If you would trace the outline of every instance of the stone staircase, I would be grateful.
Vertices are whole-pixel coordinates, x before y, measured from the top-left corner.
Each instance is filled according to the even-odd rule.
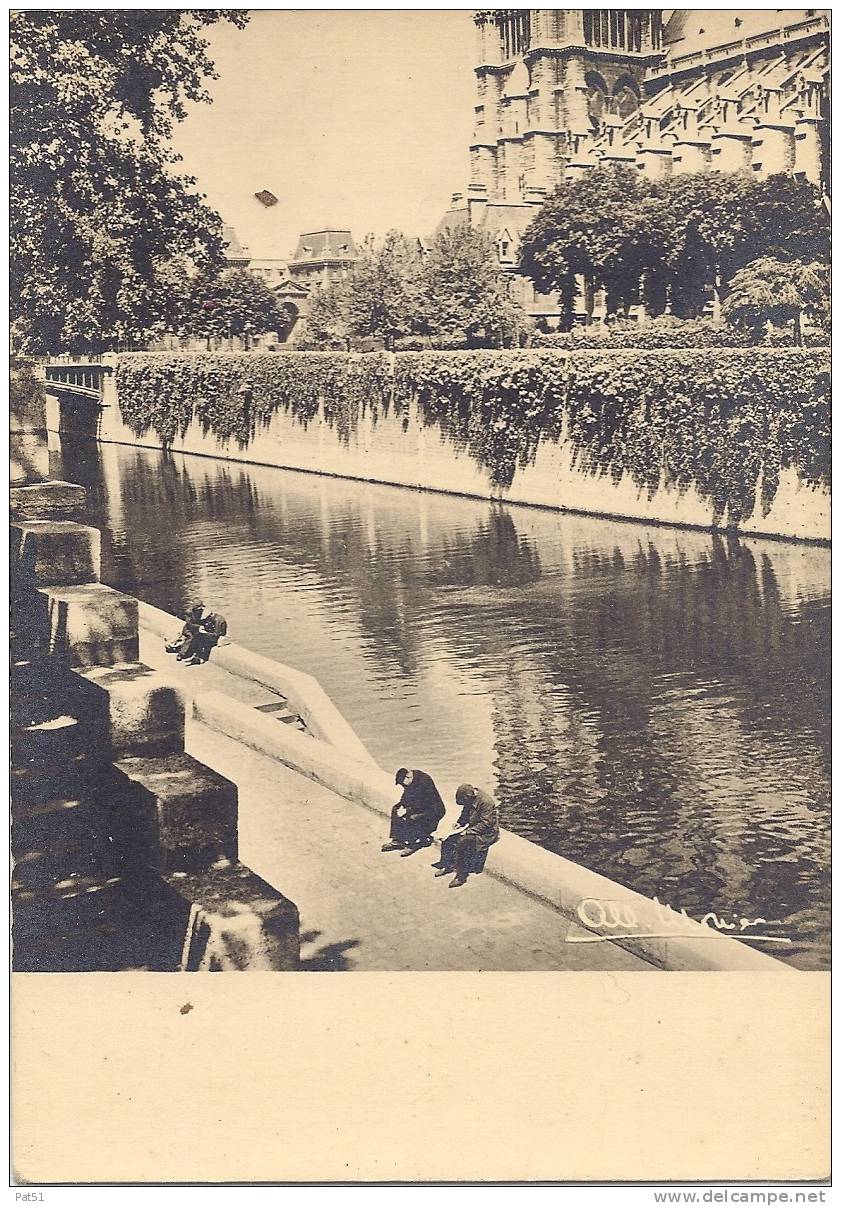
[[[138,601],[99,583],[99,531],[84,524],[85,490],[65,482],[39,482],[29,455],[23,481],[11,490],[13,942],[15,970],[195,970],[296,969],[299,957],[299,924],[296,906],[237,860],[237,786],[184,752],[185,696],[175,681],[138,661]],[[26,451],[41,445],[37,433],[27,432]]]

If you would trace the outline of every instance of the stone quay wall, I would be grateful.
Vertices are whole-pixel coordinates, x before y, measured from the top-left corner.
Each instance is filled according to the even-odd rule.
[[[719,528],[711,503],[692,487],[683,490],[662,485],[651,495],[626,476],[617,481],[608,474],[596,475],[582,471],[567,440],[540,442],[533,464],[518,469],[509,489],[494,485],[486,469],[436,427],[425,424],[418,406],[412,403],[405,414],[362,414],[351,433],[341,433],[328,420],[323,405],[306,425],[279,408],[243,448],[235,439],[224,441],[193,419],[183,436],[178,434],[168,447],[173,451],[413,488],[615,518],[708,529]],[[738,526],[744,534],[822,542],[830,540],[830,498],[828,490],[801,482],[795,469],[783,469],[771,508],[765,513],[758,497],[752,515]],[[100,441],[160,449],[163,443],[153,429],[139,436],[122,420],[113,376],[106,378],[101,405],[66,393],[48,392],[48,426],[51,431],[96,437]]]

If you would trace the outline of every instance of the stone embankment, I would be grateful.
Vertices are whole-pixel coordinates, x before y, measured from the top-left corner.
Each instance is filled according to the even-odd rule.
[[[294,969],[299,966],[299,923],[296,905],[238,861],[237,786],[193,757],[184,748],[186,698],[177,683],[139,660],[138,601],[100,583],[100,533],[83,522],[85,491],[69,483],[48,481],[47,438],[42,402],[35,396],[13,416],[11,517],[13,942],[15,970],[71,971],[146,968],[153,970]]]
[[[169,451],[200,455],[477,498],[484,498],[557,510],[713,530],[722,527],[712,505],[696,487],[660,484],[654,491],[640,487],[627,475],[586,472],[569,439],[541,440],[532,464],[519,466],[510,488],[495,486],[488,473],[461,445],[436,427],[427,425],[417,404],[410,405],[406,413],[362,413],[352,431],[344,432],[328,416],[323,402],[305,425],[281,408],[259,425],[245,447],[232,438],[222,439],[195,417],[168,445]],[[53,431],[92,437],[101,441],[160,449],[163,443],[153,429],[139,436],[122,418],[115,378],[116,357],[99,369],[100,399],[48,381],[48,427]],[[742,534],[822,542],[830,541],[830,491],[804,482],[793,467],[782,469],[771,506],[764,506],[760,482],[752,515],[735,525]],[[69,380],[94,379],[83,370],[56,366]]]
[[[363,946],[389,952],[391,961],[372,966],[473,966],[510,970],[516,967],[614,969],[646,965],[668,970],[738,970],[789,971],[786,965],[710,927],[700,925],[615,882],[505,830],[488,857],[483,876],[469,881],[469,888],[443,904],[439,884],[430,878],[431,855],[422,853],[407,862],[378,852],[395,798],[394,779],[382,771],[312,677],[231,644],[217,650],[207,666],[174,668],[192,702],[188,731],[198,750],[248,791],[248,825],[255,838],[248,855],[272,881],[274,868],[295,876],[290,863],[310,864],[317,894],[328,894],[342,902],[343,921],[362,911],[366,930]],[[169,660],[163,646],[178,630],[178,620],[142,602],[140,606],[141,651],[145,661],[163,668]],[[308,717],[306,731],[277,721],[262,702],[266,691],[274,692]],[[519,917],[516,940],[524,949],[518,952],[493,933],[493,910],[502,909],[500,927],[511,936],[511,915]],[[474,925],[473,950],[453,951],[452,938],[467,924]],[[296,894],[304,930],[308,929],[308,897]],[[405,932],[406,917],[417,914],[415,932]],[[321,903],[311,916],[321,924]],[[290,796],[300,801],[297,812],[290,808]],[[401,900],[397,915],[393,905],[395,892]],[[303,892],[314,886],[305,874]],[[275,846],[282,831],[283,847]]]

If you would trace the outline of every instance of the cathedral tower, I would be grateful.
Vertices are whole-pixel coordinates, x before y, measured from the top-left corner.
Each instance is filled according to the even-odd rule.
[[[622,127],[639,109],[645,72],[663,59],[661,10],[480,10],[474,16],[477,38],[475,127],[471,148],[470,199],[474,208],[483,205],[537,203],[560,181],[591,135],[610,126]]]

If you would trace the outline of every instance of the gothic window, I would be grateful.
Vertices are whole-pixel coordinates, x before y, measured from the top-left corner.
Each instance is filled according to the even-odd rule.
[[[498,258],[500,263],[513,263],[515,259],[513,248],[513,241],[507,229],[500,232],[497,241],[497,246]],[[521,191],[522,189],[523,181],[521,177],[520,182]]]
[[[598,129],[603,120],[607,107],[607,85],[601,76],[592,72],[588,72],[585,77],[585,83],[587,88],[588,104],[588,112],[592,129]]]
[[[622,118],[627,118],[639,109],[639,97],[633,81],[626,77],[618,81],[614,89],[614,110]]]
[[[640,11],[620,10],[584,10],[583,18],[585,45],[623,50],[641,50],[643,38],[643,21],[648,16]]]
[[[625,49],[626,37],[625,14],[624,10],[610,10],[609,14],[610,22],[610,45],[614,48]]]
[[[643,18],[644,14],[638,10],[629,10],[627,13],[627,49],[638,52],[642,50],[643,34]]]

